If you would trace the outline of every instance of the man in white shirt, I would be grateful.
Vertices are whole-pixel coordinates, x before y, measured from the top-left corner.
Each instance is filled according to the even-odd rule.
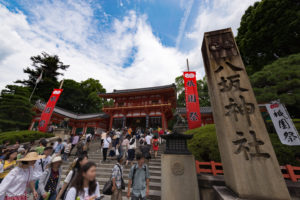
[[[106,137],[107,138],[103,139],[102,149],[103,153],[103,160],[105,163],[107,156],[107,152],[109,148],[112,141],[111,138],[107,132]]]
[[[38,184],[38,181],[42,175],[48,164],[50,164],[52,158],[51,155],[53,151],[52,147],[46,147],[43,154],[45,155],[45,158],[38,160],[35,163],[33,173],[33,179],[36,180],[36,184]]]
[[[145,138],[145,142],[146,141],[149,152],[151,152],[151,147],[152,147],[151,143],[152,137],[150,134],[149,132]]]

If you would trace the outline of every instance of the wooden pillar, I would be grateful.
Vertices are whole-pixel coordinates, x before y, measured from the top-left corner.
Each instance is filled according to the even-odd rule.
[[[75,134],[76,128],[74,123],[74,126],[72,128],[71,134]]]
[[[207,79],[210,98],[214,119],[216,126],[217,139],[224,171],[225,184],[241,198],[250,199],[268,199],[277,200],[282,199],[289,200],[290,196],[284,180],[274,151],[257,103],[247,74],[232,33],[231,28],[205,33],[202,46],[202,54],[204,62]]]
[[[33,119],[29,128],[29,130],[32,130],[35,123],[35,120]]]
[[[87,130],[87,123],[85,123],[83,130],[83,134],[85,134]]]

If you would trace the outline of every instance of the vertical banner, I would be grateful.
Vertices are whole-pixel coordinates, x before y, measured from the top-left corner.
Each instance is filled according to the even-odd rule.
[[[266,104],[266,107],[271,118],[279,138],[282,144],[291,145],[300,145],[300,138],[298,132],[293,123],[284,105],[279,103],[274,103],[272,104]]]
[[[43,111],[40,119],[38,129],[39,127],[39,131],[45,132],[47,131],[47,127],[54,109],[58,99],[60,96],[63,90],[61,89],[54,89]]]
[[[201,118],[199,100],[197,88],[196,76],[196,72],[192,72],[190,71],[188,72],[184,72],[183,76],[184,78],[185,93],[186,101],[187,118],[189,127],[189,129],[193,129],[201,126]]]

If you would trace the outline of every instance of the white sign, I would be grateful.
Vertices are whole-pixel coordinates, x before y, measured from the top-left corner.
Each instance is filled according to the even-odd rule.
[[[298,132],[293,123],[284,105],[279,103],[275,103],[271,104],[266,104],[266,107],[271,118],[277,133],[279,137],[282,144],[291,145],[300,145],[300,138]]]

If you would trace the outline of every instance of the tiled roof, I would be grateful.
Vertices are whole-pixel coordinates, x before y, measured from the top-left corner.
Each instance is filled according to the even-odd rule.
[[[109,95],[110,94],[126,93],[137,92],[149,91],[156,90],[171,88],[177,89],[176,88],[175,84],[169,84],[171,85],[156,86],[154,87],[140,88],[131,89],[119,90],[114,89],[112,93],[100,93],[98,93],[102,95],[102,94],[106,95],[105,94]]]
[[[54,109],[54,112],[61,115],[65,116],[69,118],[80,120],[94,118],[107,118],[110,116],[105,113],[99,113],[83,114],[79,114],[66,110],[62,108],[60,108],[56,106]],[[38,109],[42,111],[44,109],[45,105],[45,104],[38,100],[35,105]]]

